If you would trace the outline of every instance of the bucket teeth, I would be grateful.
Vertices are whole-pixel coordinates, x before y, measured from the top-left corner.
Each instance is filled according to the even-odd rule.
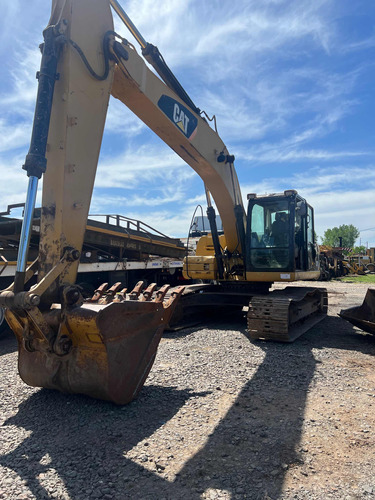
[[[111,303],[114,299],[116,295],[116,293],[120,290],[122,286],[122,282],[117,282],[99,299],[98,303],[101,304],[107,304]]]
[[[130,300],[136,300],[140,297],[139,296],[141,293],[144,286],[144,282],[143,281],[139,281],[132,290],[129,295]]]
[[[143,293],[139,300],[144,301],[148,301],[152,300],[152,297],[155,290],[157,286],[156,283],[151,283]]]
[[[170,298],[168,303],[170,304],[177,300],[182,294],[185,288],[184,286],[180,286],[176,288],[173,288]]]
[[[103,283],[96,289],[94,294],[90,300],[88,301],[93,302],[98,302],[99,300],[105,292],[108,286],[108,283]]]
[[[144,281],[139,281],[131,291],[131,292],[127,294],[127,288],[121,288],[122,285],[120,281],[116,283],[111,287],[107,291],[108,283],[104,283],[99,286],[92,298],[87,301],[90,303],[96,303],[100,305],[106,305],[112,303],[119,303],[130,300],[133,301],[162,303],[164,300],[170,288],[170,285],[165,285],[156,291],[157,287],[157,283],[152,283],[143,291]],[[184,287],[179,287],[173,291],[169,300],[169,301],[183,293],[178,291]]]
[[[163,300],[170,287],[170,285],[166,284],[157,291],[156,294],[155,302],[159,303],[162,302],[163,302]]]
[[[114,299],[113,298],[113,302],[121,302],[125,300],[126,300],[126,296],[127,288],[123,288],[121,291],[117,292]]]

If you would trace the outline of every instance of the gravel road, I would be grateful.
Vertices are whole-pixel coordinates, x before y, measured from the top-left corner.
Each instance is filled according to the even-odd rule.
[[[138,399],[123,407],[77,395],[65,395],[52,391],[27,387],[18,377],[16,343],[11,334],[0,341],[0,499],[158,499],[346,499],[375,498],[375,440],[373,432],[375,425],[375,338],[353,327],[337,316],[339,310],[362,302],[367,286],[342,283],[327,283],[330,304],[328,317],[291,345],[251,341],[247,338],[244,318],[230,318],[164,336],[153,369]]]

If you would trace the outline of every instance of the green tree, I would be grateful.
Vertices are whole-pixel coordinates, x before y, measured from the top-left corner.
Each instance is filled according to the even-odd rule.
[[[357,246],[353,248],[353,252],[351,253],[356,254],[366,254],[366,247],[362,245],[361,246]]]
[[[353,225],[347,225],[343,224],[343,225],[331,229],[327,229],[324,233],[323,241],[323,245],[335,247],[340,247],[340,237],[342,237],[342,247],[354,247],[355,241],[359,236],[360,232],[358,228]]]

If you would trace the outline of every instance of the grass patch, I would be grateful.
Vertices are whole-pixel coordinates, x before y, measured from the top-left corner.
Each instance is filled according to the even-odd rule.
[[[360,276],[362,275],[354,276],[347,276],[335,279],[338,281],[354,283],[362,283],[375,284],[375,274],[368,274],[370,275],[366,275]]]

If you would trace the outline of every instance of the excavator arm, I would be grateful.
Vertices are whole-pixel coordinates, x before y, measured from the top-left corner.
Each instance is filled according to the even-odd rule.
[[[111,5],[139,43],[142,50],[143,59],[136,51],[133,46],[124,40],[127,57],[118,59],[111,93],[130,109],[189,165],[197,172],[204,182],[209,205],[211,192],[222,219],[228,250],[232,252],[241,248],[241,231],[245,224],[241,192],[234,165],[234,156],[229,155],[226,147],[216,131],[210,127],[205,119],[167,65],[157,48],[145,40],[116,0],[110,0]],[[162,79],[157,78],[146,64],[145,60],[149,62]]]
[[[206,120],[186,105],[184,101],[149,69],[142,58],[131,45],[126,45],[128,57],[127,61],[121,60],[116,66],[113,84],[111,91],[112,95],[123,102],[130,109],[189,165],[197,172],[204,182],[207,189],[211,193],[222,219],[228,249],[232,251],[239,245],[234,207],[238,205],[242,206],[242,197],[236,173],[233,164],[234,158],[229,155],[226,147],[215,130],[210,127]]]
[[[168,292],[168,286],[158,291],[152,286],[142,293],[141,284],[132,291],[121,290],[118,283],[109,290],[99,289],[89,303],[84,302],[75,282],[110,94],[119,99],[137,115],[202,177],[209,202],[211,192],[222,218],[229,253],[241,251],[241,235],[244,230],[244,213],[239,185],[231,156],[218,135],[201,116],[186,94],[179,92],[155,47],[144,43],[145,57],[152,59],[156,54],[165,83],[151,71],[133,46],[114,32],[110,3],[123,19],[124,13],[116,0],[53,0],[51,19],[45,31],[37,99],[31,143],[24,167],[29,177],[29,184],[15,282],[0,294],[0,306],[7,308],[6,317],[17,338],[19,346],[19,372],[24,381],[30,385],[86,394],[122,404],[128,402],[138,393],[152,365],[162,332],[171,315],[182,288]],[[38,183],[43,174],[43,186],[39,258],[26,269],[27,254]],[[38,276],[37,284],[29,288],[27,283],[36,271]],[[215,251],[219,255],[221,251],[217,240]]]

